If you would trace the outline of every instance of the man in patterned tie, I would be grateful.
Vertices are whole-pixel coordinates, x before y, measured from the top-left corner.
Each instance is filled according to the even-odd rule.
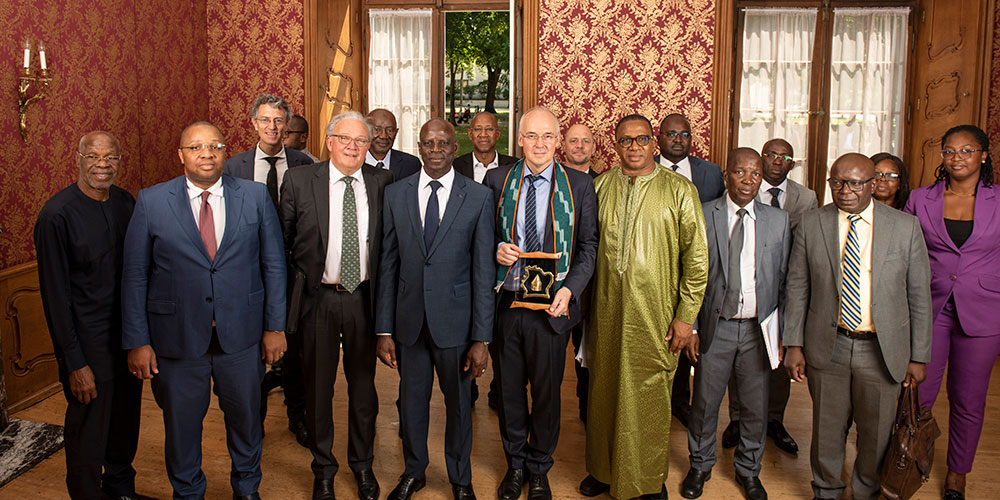
[[[900,385],[918,384],[924,379],[931,348],[930,266],[922,232],[917,218],[872,201],[873,162],[862,154],[850,153],[835,160],[828,181],[835,203],[806,213],[795,233],[788,268],[783,344],[787,347],[784,363],[790,377],[801,382],[806,378],[808,365],[808,384],[813,403],[813,419],[811,452],[812,486],[815,498],[840,498],[845,487],[841,477],[845,451],[845,436],[852,417],[858,432],[857,458],[853,468],[852,490],[854,499],[876,499],[879,494],[879,470],[890,439]]]
[[[382,199],[384,187],[393,181],[389,171],[363,164],[373,133],[363,116],[356,112],[345,112],[332,118],[326,128],[326,144],[331,160],[291,170],[286,174],[281,196],[280,214],[292,275],[289,328],[301,336],[306,394],[306,420],[312,440],[309,446],[313,456],[314,500],[334,498],[334,477],[338,470],[338,463],[332,452],[334,437],[331,403],[341,346],[343,350],[344,372],[348,382],[348,464],[354,474],[360,500],[376,500],[379,496],[379,485],[372,471],[374,437],[378,402],[374,384],[375,368],[375,338],[373,326],[373,305],[382,233]]]

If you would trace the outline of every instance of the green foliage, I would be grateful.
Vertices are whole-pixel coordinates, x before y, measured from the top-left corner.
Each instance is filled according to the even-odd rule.
[[[497,87],[503,73],[507,71],[510,51],[509,40],[509,11],[482,11],[480,12],[450,12],[446,14],[446,52],[447,68],[451,76],[451,88],[454,88],[455,74],[462,69],[469,69],[475,65],[487,68],[486,111],[495,112],[494,103]],[[455,94],[449,91],[450,99],[454,102]]]

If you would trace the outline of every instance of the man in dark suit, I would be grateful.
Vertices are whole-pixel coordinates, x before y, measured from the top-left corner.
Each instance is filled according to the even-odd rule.
[[[306,376],[307,424],[314,439],[310,444],[314,479],[313,500],[334,499],[334,478],[339,465],[332,452],[334,430],[331,404],[341,346],[343,346],[344,372],[348,382],[348,463],[355,476],[360,500],[377,500],[380,488],[372,471],[375,426],[378,404],[375,386],[375,341],[373,304],[382,234],[382,203],[384,187],[393,181],[390,171],[364,164],[364,154],[371,141],[371,131],[360,112],[345,112],[333,117],[327,126],[326,143],[331,161],[294,169],[285,176],[280,211],[293,280],[290,313],[299,315],[289,323],[298,325],[293,335],[302,337],[304,367]]]
[[[779,317],[791,237],[787,213],[754,200],[762,179],[761,158],[753,149],[739,147],[729,155],[725,176],[727,194],[703,205],[708,245],[709,264],[708,285],[695,327],[698,333],[687,349],[687,355],[700,365],[694,376],[694,395],[688,438],[690,468],[682,484],[681,494],[685,498],[699,498],[717,460],[715,452],[719,410],[730,375],[734,374],[737,386],[733,392],[740,394],[743,437],[734,457],[737,481],[749,500],[762,500],[768,497],[758,478],[764,449],[768,386],[771,367],[778,365]]]
[[[166,466],[176,499],[199,499],[205,496],[206,480],[200,466],[202,423],[214,390],[225,417],[227,443],[232,462],[230,478],[234,499],[258,499],[262,428],[259,421],[260,387],[266,363],[276,362],[285,351],[286,266],[279,220],[264,185],[222,174],[225,146],[221,132],[209,122],[196,122],[182,131],[178,154],[184,165],[185,175],[140,191],[126,237],[122,285],[123,347],[129,349],[128,366],[134,376],[152,380],[153,394],[164,415]]]
[[[398,131],[396,118],[388,109],[374,109],[365,117],[373,130],[374,135],[369,149],[365,155],[365,162],[378,168],[391,170],[397,181],[418,172],[421,166],[419,159],[412,155],[392,148]]]
[[[305,117],[293,113],[286,127],[283,143],[285,147],[297,150],[307,155],[314,162],[320,162],[319,158],[312,154],[308,149],[307,143],[309,134],[309,125]]]
[[[256,147],[233,156],[224,163],[223,174],[264,184],[276,210],[279,205],[279,195],[286,172],[291,168],[311,164],[312,160],[303,153],[283,145],[284,133],[292,115],[288,103],[280,97],[269,94],[260,94],[251,107],[251,123],[258,136],[258,142]],[[304,419],[305,400],[301,360],[301,345],[298,337],[288,336],[288,349],[283,358],[266,373],[261,385],[261,421],[266,417],[268,392],[279,385],[283,387],[284,401],[287,411],[289,429],[295,436],[300,445],[307,447],[311,439]]]
[[[932,326],[929,259],[918,219],[872,200],[873,162],[861,154],[849,153],[834,161],[829,180],[835,203],[807,212],[797,228],[789,261],[783,341],[787,349],[784,362],[790,377],[801,382],[807,377],[813,404],[812,440],[810,458],[815,498],[840,498],[846,486],[841,479],[845,452],[845,436],[852,418],[858,431],[856,460],[853,469],[852,490],[854,499],[876,499],[879,495],[879,472],[891,435],[900,385],[918,384],[925,378],[925,363],[930,359]]]
[[[655,161],[688,179],[695,185],[702,203],[717,199],[723,194],[724,184],[720,166],[713,163],[690,155],[692,139],[690,123],[683,115],[675,113],[668,115],[661,121],[657,140],[660,152]],[[680,356],[672,388],[672,413],[683,426],[687,427],[691,412],[691,361],[684,356]]]
[[[419,147],[425,165],[420,173],[386,187],[383,219],[384,233],[376,306],[377,354],[382,363],[400,371],[400,420],[405,468],[398,485],[388,496],[388,500],[407,500],[426,484],[429,401],[436,371],[446,407],[445,442],[445,461],[455,500],[475,500],[471,479],[472,424],[470,382],[485,371],[492,333],[494,309],[493,282],[495,276],[494,203],[490,189],[454,172],[452,161],[458,146],[452,124],[436,117],[421,127]]]
[[[592,167],[592,158],[596,148],[594,138],[592,132],[585,124],[578,123],[571,126],[563,137],[562,146],[564,153],[564,166],[589,174],[592,178],[596,178],[598,174]]]
[[[559,121],[549,109],[536,107],[521,116],[518,143],[525,153],[524,160],[511,167],[500,167],[488,173],[485,182],[497,199],[497,271],[496,284],[499,288],[494,342],[490,348],[499,389],[499,424],[508,470],[498,489],[499,500],[515,500],[520,497],[525,481],[529,482],[529,500],[552,500],[547,475],[553,464],[552,454],[558,441],[560,422],[560,392],[570,331],[581,319],[580,298],[592,275],[597,247],[597,201],[592,178],[584,173],[564,168],[553,158],[559,138]],[[528,289],[524,261],[519,258],[522,253],[545,252],[558,254],[555,277],[548,290],[551,295],[546,309],[513,308],[517,291]],[[526,388],[530,383],[532,404],[529,410]]]
[[[763,163],[763,178],[757,197],[758,201],[783,210],[788,213],[791,228],[793,233],[804,213],[817,207],[817,197],[813,191],[787,177],[789,172],[795,165],[792,147],[787,141],[779,138],[766,142],[761,151]],[[769,398],[767,419],[767,433],[774,441],[778,448],[788,453],[797,454],[798,445],[783,425],[784,414],[790,394],[790,380],[783,366],[779,366],[772,371],[769,383]],[[739,441],[739,395],[735,390],[735,379],[731,378],[729,401],[730,422],[723,433],[722,444],[725,449],[735,447]]]
[[[501,134],[497,119],[492,113],[484,111],[476,114],[472,119],[468,131],[468,136],[473,146],[473,151],[457,157],[453,163],[454,170],[459,173],[482,184],[486,173],[494,168],[512,165],[517,162],[517,158],[497,153],[496,146]]]

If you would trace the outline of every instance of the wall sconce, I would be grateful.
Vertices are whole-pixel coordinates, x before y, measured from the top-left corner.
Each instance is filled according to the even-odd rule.
[[[39,41],[38,45],[40,64],[40,76],[32,76],[32,69],[30,64],[31,54],[31,46],[30,39],[26,39],[24,43],[23,76],[18,77],[19,84],[18,97],[19,130],[23,141],[27,142],[27,131],[26,114],[28,106],[38,100],[46,97],[48,85],[51,80],[48,75],[45,47],[43,42]],[[33,83],[35,83],[34,95],[28,96],[29,91]]]

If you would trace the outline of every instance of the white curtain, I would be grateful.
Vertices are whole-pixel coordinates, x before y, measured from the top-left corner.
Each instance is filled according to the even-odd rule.
[[[746,8],[745,12],[742,46],[742,75],[741,79],[738,142],[740,146],[751,147],[759,152],[765,142],[773,138],[784,138],[793,146],[796,165],[788,177],[800,182],[806,181],[810,85],[817,9]]]
[[[428,9],[411,10],[373,9],[369,11],[370,33],[370,51],[368,83],[368,109],[386,108],[396,116],[399,129],[394,148],[416,155],[420,127],[431,117],[431,97],[432,11]]]
[[[858,152],[869,156],[879,152],[888,152],[899,155],[902,145],[905,82],[907,63],[908,24],[909,8],[867,8],[863,9],[835,9],[832,34],[830,120],[827,174],[834,160],[847,152]],[[833,200],[827,189],[827,201]]]

